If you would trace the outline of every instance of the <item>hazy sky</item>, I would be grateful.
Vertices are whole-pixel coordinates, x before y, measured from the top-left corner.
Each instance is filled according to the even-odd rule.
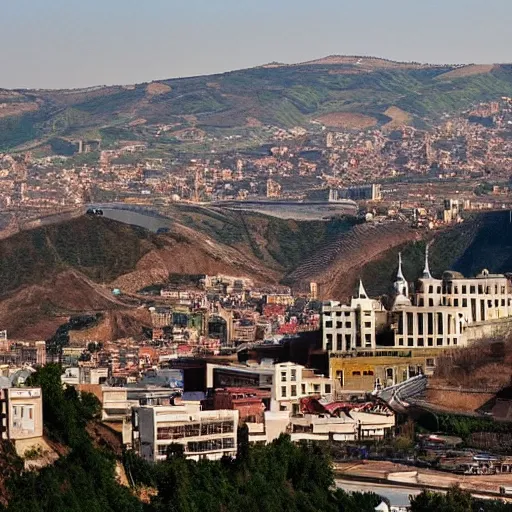
[[[512,62],[512,0],[167,0],[0,0],[0,87],[76,87],[100,84],[124,84],[166,78],[212,73],[253,66],[273,61],[295,63],[332,54],[373,55],[394,59],[441,63],[466,62]]]

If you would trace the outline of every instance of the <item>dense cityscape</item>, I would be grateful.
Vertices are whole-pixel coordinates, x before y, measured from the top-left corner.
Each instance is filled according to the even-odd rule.
[[[490,0],[482,9],[469,3],[352,5],[325,0],[324,5],[207,3],[56,2],[48,0],[44,7],[12,1],[4,10],[0,130],[0,511],[87,512],[503,512],[512,510],[512,66],[506,62],[509,4]],[[345,52],[315,59],[333,45]]]

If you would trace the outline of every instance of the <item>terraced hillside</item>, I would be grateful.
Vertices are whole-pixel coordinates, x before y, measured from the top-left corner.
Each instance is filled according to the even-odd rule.
[[[475,275],[485,268],[496,273],[512,272],[512,225],[507,211],[471,215],[464,223],[436,232],[414,231],[400,224],[375,227],[367,225],[358,226],[347,234],[343,234],[328,248],[317,253],[303,263],[293,272],[287,275],[284,280],[304,288],[310,280],[317,281],[323,298],[345,299],[353,293],[357,279],[362,278],[368,293],[372,296],[381,296],[389,293],[397,271],[398,251],[402,252],[404,276],[413,283],[421,274],[424,264],[425,245],[430,242],[430,267],[434,276],[440,277],[444,270],[456,270],[467,276]]]
[[[352,295],[358,278],[365,277],[366,267],[374,262],[379,265],[382,260],[386,261],[389,254],[394,252],[395,248],[411,242],[421,240],[423,234],[402,223],[392,223],[382,225],[366,224],[358,225],[348,232],[340,235],[337,239],[323,247],[286,276],[285,281],[290,283],[299,288],[306,289],[310,280],[318,283],[320,298],[332,298],[345,299]],[[380,276],[374,276],[380,281]]]
[[[396,121],[393,112],[400,112],[400,118],[411,123],[425,123],[444,113],[467,108],[475,103],[512,95],[512,65],[466,66],[433,66],[414,63],[401,63],[372,58],[335,56],[297,65],[271,65],[208,76],[167,80],[130,86],[97,87],[78,90],[40,91],[14,91],[0,90],[0,150],[31,147],[64,139],[87,137],[100,138],[105,148],[121,140],[144,140],[155,143],[155,125],[164,124],[174,126],[157,140],[159,147],[175,147],[185,129],[195,128],[200,133],[240,131],[255,132],[263,125],[289,126],[308,125],[311,120],[324,119],[349,128],[363,128],[377,123],[382,125]]]

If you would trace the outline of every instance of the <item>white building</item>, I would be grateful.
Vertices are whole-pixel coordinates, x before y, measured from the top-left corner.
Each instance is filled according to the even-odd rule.
[[[300,398],[312,395],[331,395],[334,391],[334,382],[328,377],[315,374],[313,370],[292,362],[285,362],[271,365],[264,365],[244,366],[207,364],[207,389],[230,387],[251,387],[261,389],[268,389],[271,393],[270,410],[274,412],[285,411],[297,411]]]
[[[380,302],[369,298],[361,281],[356,296],[351,299],[350,306],[344,305],[337,301],[332,301],[324,303],[322,311],[323,337],[323,349],[330,352],[341,353],[359,350],[372,350],[376,348],[376,313],[384,310]]]
[[[332,380],[327,377],[316,375],[313,371],[302,366],[291,362],[274,364],[274,375],[272,389],[271,411],[277,412],[280,411],[298,412],[300,398],[306,397],[312,395],[319,395],[321,396],[330,395],[334,392]]]
[[[149,461],[165,460],[169,444],[179,444],[183,446],[185,457],[196,460],[204,459],[216,460],[226,456],[236,456],[237,446],[238,411],[230,410],[201,411],[198,405],[179,405],[175,406],[150,406],[134,407],[132,417],[132,445],[141,457]]]
[[[497,324],[512,316],[512,297],[509,280],[502,274],[491,274],[485,269],[474,278],[466,278],[457,272],[449,271],[444,272],[441,279],[434,278],[430,273],[427,247],[423,276],[418,280],[416,291],[411,297],[398,294],[393,308],[396,313],[392,326],[395,336],[395,347],[441,347],[466,346],[469,342],[491,333],[491,330],[477,328]]]
[[[499,335],[502,328],[510,330],[512,319],[512,296],[510,282],[504,274],[491,274],[485,269],[474,278],[466,278],[459,273],[450,271],[444,272],[441,279],[434,278],[430,272],[427,247],[423,275],[417,282],[414,293],[410,293],[410,285],[402,272],[402,261],[400,253],[397,276],[393,286],[395,294],[393,306],[387,313],[379,302],[369,299],[361,282],[357,296],[353,298],[349,306],[333,301],[324,304],[322,313],[323,337],[323,348],[331,354],[338,355],[382,349],[439,348],[445,349],[456,346],[464,346],[480,338]],[[393,333],[393,345],[384,347],[376,346],[376,326],[382,324],[388,326]]]

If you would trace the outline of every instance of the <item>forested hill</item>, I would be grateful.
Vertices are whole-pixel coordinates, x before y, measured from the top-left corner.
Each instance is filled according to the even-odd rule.
[[[183,130],[197,129],[201,133],[225,134],[243,131],[258,135],[268,125],[284,127],[309,126],[312,120],[331,127],[361,129],[393,122],[423,125],[443,114],[469,108],[473,104],[512,95],[512,65],[437,66],[395,62],[372,58],[336,56],[296,65],[275,64],[214,75],[173,79],[128,86],[102,86],[77,90],[0,90],[0,151],[18,147],[26,148],[49,143],[55,146],[79,138],[100,139],[105,148],[120,140],[144,141],[169,147],[187,135]],[[163,124],[166,128],[158,133]]]

